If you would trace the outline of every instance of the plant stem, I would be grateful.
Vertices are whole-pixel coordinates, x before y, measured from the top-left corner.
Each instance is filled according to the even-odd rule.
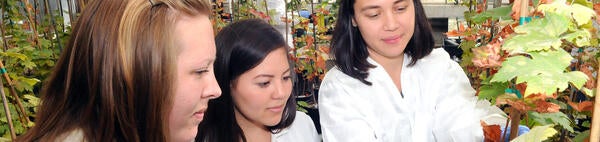
[[[8,49],[8,44],[5,37],[4,19],[4,17],[3,16],[1,17],[0,18],[0,36],[1,36],[0,38],[3,42],[3,51],[9,50]],[[0,7],[2,10],[0,10],[0,15],[4,15],[4,10],[7,8],[4,6],[4,2],[2,2],[2,5]]]
[[[10,87],[10,92],[12,96],[15,100],[18,108],[23,116],[19,115],[20,118],[23,117],[25,121],[24,129],[25,127],[28,123],[29,125],[30,119],[29,121],[28,115],[23,106],[20,100],[21,100],[16,92],[14,84],[11,80],[6,71],[3,71],[2,75],[6,80]],[[0,70],[5,70],[5,66],[3,64],[1,60],[0,62]]]
[[[521,112],[515,108],[511,108],[510,116],[511,122],[510,121],[511,129],[509,139],[510,140],[512,140],[518,136],[519,129],[519,125],[521,118]]]
[[[4,89],[0,89],[0,94],[2,95],[2,99],[4,107],[4,111],[6,112],[6,117],[9,125],[9,129],[11,136],[12,141],[15,141],[16,137],[16,135],[12,121],[12,119],[8,104],[7,99],[5,94]],[[0,84],[3,84],[1,78],[0,80]]]
[[[32,38],[32,42],[34,47],[41,48],[37,45],[39,45],[38,37],[39,35],[36,27],[37,23],[35,19],[34,20],[35,14],[36,13],[32,12],[32,6],[29,2],[29,0],[22,0],[22,1],[25,5],[25,10],[26,10],[29,23],[29,25],[33,34],[31,38]]]

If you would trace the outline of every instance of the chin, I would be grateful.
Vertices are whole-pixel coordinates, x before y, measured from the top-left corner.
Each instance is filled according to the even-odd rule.
[[[190,142],[194,140],[196,136],[197,132],[197,130],[195,130],[193,131],[182,132],[178,135],[172,136],[170,141],[173,142]]]

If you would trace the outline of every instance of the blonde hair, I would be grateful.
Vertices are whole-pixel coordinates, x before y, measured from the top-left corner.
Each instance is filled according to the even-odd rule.
[[[173,83],[175,79],[176,59],[179,50],[175,43],[176,39],[173,34],[176,22],[183,16],[210,15],[210,3],[204,0],[95,0],[89,3],[82,13],[74,27],[69,41],[42,92],[42,102],[36,117],[36,126],[20,137],[17,141],[55,141],[60,139],[62,135],[75,131],[82,131],[85,139],[89,141],[168,141],[168,115],[172,105]]]

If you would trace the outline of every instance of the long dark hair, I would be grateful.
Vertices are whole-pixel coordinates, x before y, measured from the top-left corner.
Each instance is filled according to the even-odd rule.
[[[366,44],[358,28],[353,26],[352,25],[352,20],[355,14],[354,7],[355,0],[341,0],[338,10],[338,15],[331,43],[331,52],[335,58],[334,61],[338,69],[344,73],[368,85],[372,84],[365,80],[369,75],[367,71],[375,66],[371,64],[367,61],[368,54],[369,55]],[[413,0],[413,4],[415,9],[415,22],[414,33],[408,44],[404,52],[412,58],[409,66],[415,65],[418,60],[428,55],[434,49],[434,40],[430,24],[427,18],[420,0]]]
[[[262,62],[269,53],[279,48],[285,48],[288,52],[288,47],[284,39],[280,33],[266,22],[258,19],[253,19],[236,22],[222,29],[216,36],[217,55],[215,63],[215,75],[223,94],[218,98],[209,102],[209,106],[204,119],[199,126],[198,134],[196,138],[196,142],[233,142],[246,141],[243,130],[241,129],[236,120],[234,110],[234,105],[231,94],[231,84],[242,74],[252,69]],[[295,95],[292,94],[287,101],[280,123],[274,126],[266,127],[273,133],[277,133],[282,129],[290,126],[294,119],[296,110]]]

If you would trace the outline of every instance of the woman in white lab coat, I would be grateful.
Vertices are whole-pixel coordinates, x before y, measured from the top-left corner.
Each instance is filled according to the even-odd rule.
[[[434,49],[434,41],[431,30],[420,0],[342,0],[338,12],[338,17],[331,45],[331,49],[335,57],[336,66],[327,73],[321,85],[319,95],[319,107],[322,132],[324,141],[329,142],[345,142],[358,141],[362,142],[383,141],[389,142],[410,141],[420,142],[437,141],[479,142],[484,138],[480,120],[484,121],[490,124],[499,124],[504,123],[505,117],[502,111],[485,100],[478,101],[468,79],[458,64],[450,59],[448,54],[442,49]]]
[[[216,36],[217,55],[215,63],[215,75],[222,91],[222,96],[210,102],[204,121],[199,126],[196,141],[201,142],[238,142],[242,141],[255,142],[295,142],[314,142],[320,140],[313,122],[309,116],[296,110],[295,98],[292,94],[292,76],[293,70],[291,62],[288,56],[288,47],[281,34],[266,22],[258,19],[235,22],[222,29]]]

